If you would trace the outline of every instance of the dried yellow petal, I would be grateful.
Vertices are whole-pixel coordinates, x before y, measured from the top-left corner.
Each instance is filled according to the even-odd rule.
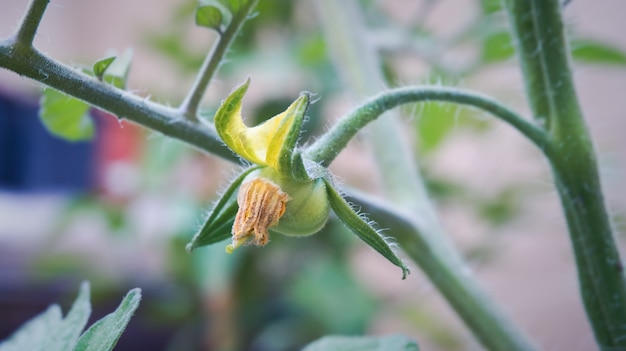
[[[267,179],[259,177],[251,180],[242,184],[238,194],[237,200],[239,207],[232,230],[233,239],[233,243],[225,248],[229,253],[253,237],[252,244],[259,246],[265,246],[269,240],[269,228],[276,225],[283,214],[284,214],[289,196],[281,190],[279,186]]]

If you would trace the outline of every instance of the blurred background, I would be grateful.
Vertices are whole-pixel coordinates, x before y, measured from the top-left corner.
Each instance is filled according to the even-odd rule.
[[[98,130],[93,141],[69,143],[48,134],[36,115],[40,85],[10,72],[0,70],[0,340],[55,301],[67,311],[82,279],[92,282],[93,321],[112,311],[128,289],[141,286],[145,298],[118,346],[117,350],[295,350],[325,334],[372,334],[403,333],[415,338],[424,350],[476,350],[480,348],[450,308],[415,266],[406,282],[401,280],[397,269],[332,220],[322,233],[301,240],[275,235],[266,248],[246,247],[228,256],[222,243],[187,254],[184,247],[219,191],[238,170],[237,166],[96,110],[91,113]],[[594,350],[594,340],[581,307],[574,264],[563,216],[545,163],[537,150],[510,128],[481,112],[437,102],[402,108],[416,156],[444,224],[477,278],[505,312],[545,350]],[[521,77],[507,33],[506,21],[497,1],[426,0],[360,1],[369,30],[366,37],[379,48],[389,86],[429,83],[470,88],[492,95],[528,115]],[[182,101],[216,35],[193,24],[194,1],[52,0],[34,43],[40,50],[69,65],[88,65],[114,51],[134,50],[128,88],[134,93],[175,107]],[[251,125],[282,111],[303,90],[315,92],[321,99],[310,108],[305,138],[321,134],[332,121],[356,106],[330,59],[313,1],[260,1],[255,18],[246,23],[207,94],[203,113],[210,117],[222,99],[249,75],[253,80],[243,108]],[[624,252],[625,213],[626,118],[620,105],[626,91],[626,73],[625,2],[614,0],[599,2],[571,0],[564,11],[575,54],[574,68],[579,97],[597,148],[607,200],[616,224],[619,244]],[[356,139],[330,168],[350,186],[377,193],[381,191],[368,147]],[[0,37],[6,37],[14,31],[28,3],[24,0],[4,0],[0,6]]]

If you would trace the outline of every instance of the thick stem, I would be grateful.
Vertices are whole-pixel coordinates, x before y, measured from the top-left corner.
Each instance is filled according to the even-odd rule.
[[[578,103],[569,62],[569,49],[565,38],[559,0],[507,0],[506,3],[526,83],[527,93],[535,118],[544,122],[549,134],[550,147],[546,148],[546,154],[551,164],[556,184],[567,221],[578,270],[580,288],[585,308],[597,341],[601,349],[622,350],[626,348],[626,284],[619,253],[616,246],[601,187],[595,153]]]
[[[428,236],[423,232],[431,230],[412,215],[408,214],[391,204],[371,197],[357,191],[350,191],[349,201],[357,205],[368,217],[382,227],[387,228],[392,228],[392,232],[402,250],[414,261],[418,264],[462,319],[471,329],[475,337],[489,350],[533,350],[534,348],[500,313],[497,308],[480,287],[472,281],[468,267],[460,267],[446,256],[433,250],[432,244],[425,240]]]
[[[432,101],[443,101],[472,106],[482,109],[511,125],[542,149],[546,146],[546,135],[544,131],[522,117],[508,107],[489,97],[476,93],[453,88],[437,87],[411,87],[399,88],[386,91],[370,99],[346,115],[318,140],[307,149],[304,156],[324,166],[328,166],[332,162],[339,152],[345,148],[354,135],[369,123],[376,119],[386,111],[402,104]]]
[[[221,33],[218,39],[205,59],[193,85],[188,94],[179,108],[183,115],[189,120],[194,121],[198,120],[197,114],[199,106],[211,80],[219,67],[229,47],[239,32],[243,24],[250,14],[252,10],[256,5],[259,0],[250,0],[245,3],[233,16],[225,31]]]
[[[415,261],[442,293],[478,339],[487,348],[493,350],[532,350],[533,346],[498,310],[468,273],[469,269],[462,261],[459,254],[448,241],[431,202],[408,147],[402,139],[402,129],[397,116],[389,112],[372,123],[366,135],[373,147],[389,199],[407,211],[412,219],[400,231],[400,245]],[[359,10],[354,1],[315,0],[325,30],[327,41],[347,85],[361,97],[374,95],[384,86],[379,59],[372,47],[367,46],[363,33],[363,26]],[[320,151],[319,155],[330,155],[335,151],[322,151],[320,144],[312,149]],[[397,230],[391,222],[381,221],[381,225]],[[343,136],[336,140],[344,140]]]
[[[26,13],[22,20],[16,35],[17,42],[26,46],[32,46],[37,30],[40,24],[49,2],[49,0],[32,0]]]
[[[87,76],[52,59],[47,57],[31,47],[25,47],[6,40],[0,42],[0,66],[40,82],[101,109],[112,113],[121,118],[125,118],[168,136],[184,141],[198,148],[230,160],[237,161],[237,157],[220,141],[215,130],[212,126],[189,122],[181,118],[177,111],[152,102],[99,81],[94,78]]]

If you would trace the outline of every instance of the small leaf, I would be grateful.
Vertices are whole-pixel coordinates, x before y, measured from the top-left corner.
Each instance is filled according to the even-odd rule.
[[[482,54],[482,60],[485,62],[498,62],[506,60],[510,58],[514,55],[515,51],[511,41],[511,34],[506,30],[499,30],[488,34],[483,41]]]
[[[94,75],[98,78],[101,82],[106,71],[114,60],[116,59],[116,56],[112,56],[97,61],[94,63],[92,68],[93,70]]]
[[[108,351],[113,349],[138,306],[141,298],[141,289],[135,288],[128,293],[122,301],[118,308],[112,313],[106,316],[92,325],[80,338],[74,351]]]
[[[480,3],[483,14],[489,14],[497,12],[502,10],[502,4],[500,0],[480,0]]]
[[[24,350],[35,351],[63,351],[72,350],[76,344],[79,336],[86,324],[91,312],[91,307],[89,301],[89,286],[86,282],[81,285],[79,294],[66,318],[62,319],[60,307],[56,305],[52,305],[43,313],[27,322],[6,341],[0,344],[0,351],[20,351]]]
[[[419,118],[416,119],[416,126],[419,137],[419,148],[421,152],[429,152],[435,150],[452,130],[455,126],[455,115],[449,111],[454,108],[460,108],[462,107],[452,106],[448,104],[437,102],[425,102],[420,108]]]
[[[605,43],[587,39],[579,39],[571,41],[571,50],[572,56],[576,61],[584,63],[596,64],[619,65],[621,66],[626,65],[626,53],[618,48]]]
[[[221,33],[222,31],[222,26],[224,22],[224,17],[220,8],[213,6],[202,6],[197,8],[195,16],[196,25],[208,28],[213,29]]]
[[[109,66],[106,71],[104,75],[104,81],[116,87],[125,90],[129,72],[131,65],[133,56],[133,52],[130,48],[125,50],[123,54],[116,58]]]
[[[238,190],[245,177],[253,171],[261,167],[251,167],[243,172],[231,183],[211,210],[202,228],[198,231],[187,245],[187,251],[191,252],[195,248],[212,244],[225,240],[231,236],[231,230],[238,207],[236,199]]]
[[[417,343],[405,336],[399,335],[392,335],[390,336],[375,337],[363,336],[359,337],[347,336],[328,336],[321,338],[305,347],[302,351],[419,351]]]
[[[396,254],[387,242],[365,219],[355,212],[334,187],[329,179],[324,178],[328,195],[328,199],[334,212],[341,221],[356,235],[362,240],[386,258],[392,263],[402,269],[402,279],[405,279],[407,274],[410,273],[409,269]]]
[[[36,351],[48,351],[48,344],[54,332],[58,330],[62,324],[62,318],[61,311],[58,305],[51,305],[46,311],[27,322],[10,337],[5,341],[0,344],[0,351],[21,351],[25,350]],[[53,351],[62,351],[60,350],[50,350]]]
[[[57,136],[70,141],[77,141],[88,140],[93,137],[95,128],[93,122],[88,114],[89,109],[89,105],[79,100],[70,97],[60,92],[50,88],[45,88],[43,92],[40,104],[39,116],[44,125],[50,133]]]
[[[88,282],[83,282],[81,285],[78,296],[73,304],[71,309],[63,321],[61,328],[54,333],[52,341],[49,344],[49,350],[72,350],[78,342],[78,339],[85,327],[91,314],[90,293],[90,287]]]

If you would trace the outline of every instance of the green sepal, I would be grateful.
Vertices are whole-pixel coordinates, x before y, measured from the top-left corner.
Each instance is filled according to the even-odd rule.
[[[186,246],[188,252],[192,252],[195,248],[212,244],[225,240],[231,236],[231,230],[238,208],[237,199],[237,191],[247,175],[262,167],[256,166],[247,169],[243,172],[230,184],[226,190],[214,205],[203,225]]]
[[[297,100],[292,103],[286,111],[287,115],[276,132],[276,137],[269,147],[267,162],[269,164],[277,164],[277,169],[279,173],[284,174],[290,177],[294,177],[293,160],[294,150],[300,135],[304,118],[310,102],[310,93],[304,91]],[[278,153],[271,152],[278,147],[279,149]],[[273,161],[276,156],[277,162]],[[280,136],[285,135],[284,138]]]
[[[402,279],[406,279],[406,277],[410,272],[408,268],[398,256],[384,238],[360,215],[355,211],[334,187],[331,181],[326,176],[324,179],[326,186],[329,201],[332,209],[339,219],[355,234],[362,240],[386,258],[392,263],[402,269]]]

